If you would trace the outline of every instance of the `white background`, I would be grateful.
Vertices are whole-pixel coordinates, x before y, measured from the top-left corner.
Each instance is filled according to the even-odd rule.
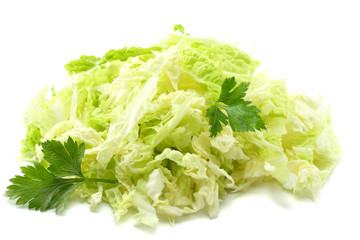
[[[33,1],[1,1],[0,6],[0,135],[1,164],[0,203],[1,239],[141,239],[210,239],[230,237],[236,239],[360,239],[359,226],[360,203],[359,190],[360,165],[359,116],[360,106],[359,71],[360,39],[358,35],[360,19],[356,1],[282,1],[197,1],[56,1]],[[43,86],[61,85],[65,79],[63,65],[83,54],[100,56],[112,48],[117,49],[126,46],[148,46],[167,36],[172,30],[173,24],[181,23],[191,35],[218,38],[238,46],[259,60],[273,78],[285,78],[290,92],[304,92],[314,96],[320,93],[332,103],[332,115],[334,126],[344,152],[343,159],[325,186],[317,204],[307,199],[300,199],[284,191],[277,185],[266,184],[253,187],[249,191],[231,196],[221,204],[219,217],[211,220],[203,213],[180,218],[173,228],[164,220],[154,229],[135,225],[129,216],[119,223],[114,222],[112,210],[104,204],[95,212],[91,212],[88,204],[76,199],[69,203],[63,215],[57,217],[53,211],[42,213],[17,206],[11,201],[2,196],[10,179],[19,172],[20,163],[15,160],[18,154],[19,142],[24,136],[23,115],[30,101]]]

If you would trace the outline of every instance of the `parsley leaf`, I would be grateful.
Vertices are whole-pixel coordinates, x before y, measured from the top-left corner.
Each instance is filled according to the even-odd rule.
[[[233,131],[243,132],[244,131],[253,131],[267,128],[259,114],[260,110],[253,105],[252,106],[250,101],[246,101],[243,99],[246,95],[246,90],[247,92],[250,82],[242,82],[237,86],[235,87],[236,83],[235,78],[231,77],[232,78],[227,78],[223,81],[220,94],[218,99],[216,102],[207,100],[207,102],[214,104],[206,110],[206,117],[209,117],[210,129],[211,137],[216,136],[222,129],[222,123],[225,125],[230,124]],[[225,110],[226,114],[221,110],[221,109]]]
[[[81,170],[81,163],[85,149],[85,145],[86,144],[82,143],[78,145],[74,142],[72,138],[68,138],[67,142],[63,144],[58,141],[46,141],[42,143],[42,150],[44,154],[44,159],[50,163],[48,170],[57,176],[60,177],[72,176],[83,177]]]
[[[209,124],[210,122],[210,128],[211,136],[217,136],[215,135],[219,132],[221,132],[222,128],[221,121],[224,125],[225,124],[229,123],[227,121],[228,117],[215,105],[209,107],[206,112],[206,117],[209,117],[210,119]]]
[[[16,204],[21,205],[28,203],[28,208],[43,211],[54,208],[56,209],[56,213],[63,211],[66,202],[75,189],[77,189],[82,183],[91,182],[96,182],[117,183],[118,180],[89,178],[84,177],[81,171],[81,163],[85,149],[84,142],[79,145],[70,138],[63,145],[61,142],[53,140],[41,143],[44,158],[50,165],[47,169],[38,162],[34,162],[34,166],[29,165],[21,168],[21,172],[25,175],[21,176],[18,175],[9,180],[14,184],[7,187],[5,195],[11,199],[17,199]]]

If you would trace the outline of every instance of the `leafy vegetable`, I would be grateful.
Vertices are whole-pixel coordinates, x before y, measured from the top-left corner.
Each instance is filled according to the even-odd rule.
[[[211,136],[216,136],[222,129],[221,123],[226,125],[229,121],[231,127],[234,132],[237,131],[241,132],[244,131],[252,131],[256,130],[265,129],[264,122],[258,114],[259,110],[248,101],[246,101],[242,98],[244,98],[250,82],[242,82],[235,88],[236,82],[234,77],[230,78],[227,78],[224,80],[218,100],[215,102],[207,100],[214,105],[207,109],[206,116],[210,118],[210,128]],[[227,116],[222,112],[220,108],[225,109]]]
[[[82,72],[87,71],[99,65],[109,62],[117,60],[124,61],[131,57],[135,57],[139,56],[142,61],[146,61],[150,58],[154,57],[153,51],[160,51],[163,49],[159,47],[142,48],[140,47],[131,47],[129,48],[125,47],[117,50],[112,49],[107,52],[103,57],[99,58],[94,56],[90,56],[82,55],[78,60],[74,60],[65,65],[65,69],[67,70],[69,74],[77,74]]]
[[[97,182],[116,183],[118,180],[88,178],[84,177],[81,171],[81,163],[86,145],[83,143],[79,145],[70,138],[64,144],[55,140],[43,142],[42,146],[45,160],[51,165],[47,168],[35,161],[33,166],[20,167],[24,176],[16,176],[10,180],[13,184],[7,187],[6,196],[12,199],[18,199],[16,204],[21,205],[29,203],[28,208],[43,211],[56,207],[56,213],[63,211],[65,203],[74,190],[79,187],[82,183],[91,182]]]
[[[32,122],[28,124],[27,128],[27,132],[25,137],[26,138],[21,141],[21,147],[20,151],[26,159],[31,159],[35,157],[35,146],[41,142],[41,136],[40,129],[37,127],[36,127]]]
[[[218,42],[213,39],[200,39],[186,34],[182,25],[175,25],[173,34],[148,48],[128,47],[108,51],[103,57],[83,56],[65,65],[66,70],[72,75],[70,84],[61,89],[46,88],[35,97],[25,114],[24,122],[28,128],[25,138],[21,143],[20,159],[34,163],[34,166],[22,167],[23,176],[14,177],[6,195],[17,200],[19,204],[29,203],[29,207],[42,210],[53,208],[62,210],[66,200],[75,189],[95,208],[104,200],[113,208],[116,221],[120,221],[130,210],[135,211],[134,218],[142,224],[154,226],[159,222],[159,215],[166,216],[172,225],[181,216],[204,210],[212,217],[217,217],[221,200],[230,192],[244,191],[253,184],[274,179],[285,189],[298,195],[317,199],[323,185],[341,159],[341,150],[331,124],[330,111],[321,99],[313,99],[303,94],[293,95],[287,91],[285,80],[273,80],[262,70],[258,69],[260,62],[234,46]]]
[[[174,32],[179,31],[180,33],[185,34],[185,28],[180,24],[175,24],[173,28]]]

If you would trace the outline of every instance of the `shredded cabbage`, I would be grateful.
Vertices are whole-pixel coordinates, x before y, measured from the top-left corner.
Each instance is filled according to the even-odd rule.
[[[137,212],[134,217],[138,222],[155,227],[161,215],[166,216],[173,225],[175,218],[205,209],[211,218],[217,217],[219,209],[219,199],[224,198],[228,192],[244,191],[254,183],[274,179],[286,189],[298,194],[317,199],[323,185],[341,158],[341,151],[332,127],[329,110],[321,99],[316,100],[302,94],[293,95],[288,93],[284,80],[273,80],[264,72],[254,73],[260,62],[233,46],[206,39],[198,39],[187,34],[171,34],[169,38],[161,41],[151,48],[125,48],[118,50],[111,50],[103,57],[81,56],[79,60],[72,61],[65,66],[72,78],[72,84],[49,95],[47,88],[36,96],[25,115],[27,134],[21,145],[22,159],[28,161],[42,161],[40,142],[53,139],[63,141],[70,137],[77,141],[84,142],[86,146],[82,169],[87,177],[105,177],[118,179],[119,185],[110,189],[103,184],[86,183],[77,190],[95,208],[102,201],[108,202],[114,211],[117,222],[131,209]],[[235,77],[237,82],[248,81],[250,85],[246,97],[258,108],[267,128],[261,131],[249,132],[233,132],[230,126],[224,126],[222,131],[215,137],[210,137],[209,122],[205,115],[208,104],[205,99],[214,100],[219,96],[222,82],[227,77]]]

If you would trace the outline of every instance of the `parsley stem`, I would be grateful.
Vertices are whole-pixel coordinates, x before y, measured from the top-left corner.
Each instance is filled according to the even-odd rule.
[[[211,100],[206,100],[206,102],[213,104],[224,109],[226,108],[226,106],[219,103],[220,102],[215,102]]]
[[[118,183],[118,180],[114,179],[110,179],[92,178],[87,178],[83,176],[82,177],[70,178],[57,178],[58,181],[65,182],[79,183],[92,182],[96,182],[113,183]]]
[[[206,102],[214,104],[218,104],[217,103],[211,100],[206,100]]]
[[[118,180],[112,179],[108,179],[92,178],[85,178],[85,182],[97,182],[112,183],[118,183]]]

